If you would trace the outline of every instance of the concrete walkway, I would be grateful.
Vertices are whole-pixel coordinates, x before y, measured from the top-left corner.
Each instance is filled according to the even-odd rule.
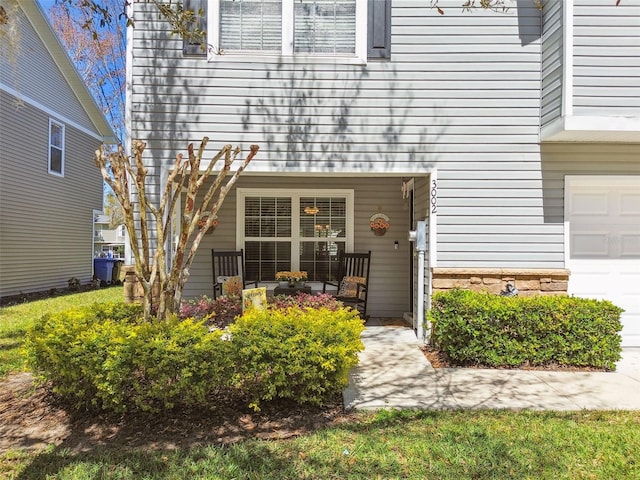
[[[434,369],[420,350],[420,344],[410,328],[386,326],[368,326],[362,336],[365,349],[360,355],[360,364],[351,372],[349,385],[343,394],[346,409],[416,408],[423,409],[447,409],[470,408],[551,410],[609,410],[613,409],[640,410],[640,348],[625,350],[615,372],[553,372],[545,371],[455,368],[445,369]]]

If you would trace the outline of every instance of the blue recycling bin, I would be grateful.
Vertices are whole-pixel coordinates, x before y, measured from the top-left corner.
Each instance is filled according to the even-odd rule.
[[[107,284],[111,284],[113,279],[113,270],[114,264],[119,260],[112,258],[94,258],[94,274],[98,279],[107,283]]]

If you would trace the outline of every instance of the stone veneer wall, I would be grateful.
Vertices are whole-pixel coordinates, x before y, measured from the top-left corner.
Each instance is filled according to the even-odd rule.
[[[566,295],[570,271],[566,269],[506,269],[484,268],[432,268],[432,275],[433,292],[445,291],[457,288],[498,294],[505,289],[507,283],[513,284],[518,290],[520,296],[546,295]]]

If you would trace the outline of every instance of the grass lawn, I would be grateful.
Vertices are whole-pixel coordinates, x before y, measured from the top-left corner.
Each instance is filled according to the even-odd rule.
[[[640,415],[636,412],[580,412],[576,413],[483,411],[446,411],[442,412],[384,411],[373,414],[362,414],[353,422],[289,440],[258,441],[250,440],[226,447],[206,446],[185,450],[134,450],[123,447],[106,446],[92,451],[73,454],[61,447],[38,453],[11,452],[0,455],[0,477],[20,479],[266,479],[525,479],[640,479]]]
[[[32,323],[46,313],[61,311],[75,307],[100,302],[110,302],[123,300],[123,291],[121,285],[108,288],[74,294],[69,294],[0,308],[0,379],[11,372],[24,370],[24,363],[20,351],[26,330]]]
[[[73,454],[64,444],[39,451],[0,451],[0,478],[5,479],[268,479],[494,479],[640,479],[640,412],[550,412],[466,410],[462,411],[389,411],[357,414],[352,421],[287,440],[245,440],[229,446],[207,445],[191,448],[161,449],[128,447],[125,441],[108,443]],[[37,301],[0,309],[0,374],[24,370],[20,349],[25,330],[36,319],[45,313],[96,302],[121,300],[121,287],[101,290]]]

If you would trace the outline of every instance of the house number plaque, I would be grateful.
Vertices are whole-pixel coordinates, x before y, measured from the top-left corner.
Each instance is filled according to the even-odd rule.
[[[430,193],[430,197],[431,213],[434,214],[437,212],[437,182],[436,180],[432,180],[431,190]]]

